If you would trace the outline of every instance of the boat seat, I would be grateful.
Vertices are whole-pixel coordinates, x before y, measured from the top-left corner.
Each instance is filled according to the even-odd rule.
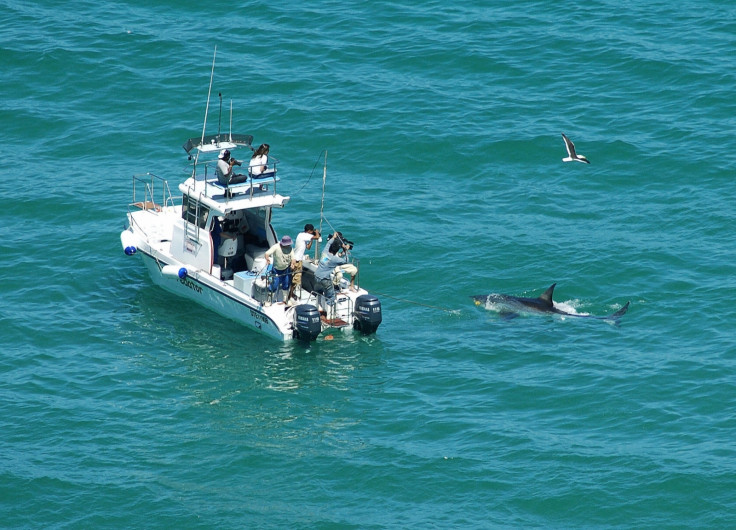
[[[268,249],[268,247],[263,247],[253,244],[245,244],[244,256],[248,270],[259,272],[266,268],[266,262],[264,254]]]
[[[208,194],[213,197],[219,194],[225,195],[227,189],[229,189],[231,194],[247,193],[248,194],[263,191],[262,185],[273,184],[275,189],[275,183],[281,180],[272,173],[270,177],[260,178],[249,178],[245,181],[232,184],[225,186],[219,182],[216,178],[207,180],[207,185],[212,187],[212,190],[208,191]]]
[[[222,184],[215,178],[208,180],[207,184],[223,190],[229,188],[232,190],[239,190],[247,188],[249,189],[252,185],[257,185],[273,183],[280,181],[280,178],[275,175],[275,171],[270,171],[255,177],[250,177],[244,181],[236,183],[230,184],[226,186]]]
[[[250,168],[249,167],[248,174],[249,172],[249,177],[255,180],[260,180],[270,178],[275,178],[276,168],[268,169],[265,171],[258,175],[253,175]]]

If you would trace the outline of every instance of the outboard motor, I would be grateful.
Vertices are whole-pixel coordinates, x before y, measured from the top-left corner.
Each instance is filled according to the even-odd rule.
[[[322,331],[319,311],[315,306],[308,304],[301,304],[295,307],[294,337],[306,341],[314,341]]]
[[[360,295],[356,300],[354,313],[355,319],[353,325],[354,329],[360,331],[364,334],[370,334],[375,332],[382,321],[382,313],[380,300],[376,296],[369,294]]]

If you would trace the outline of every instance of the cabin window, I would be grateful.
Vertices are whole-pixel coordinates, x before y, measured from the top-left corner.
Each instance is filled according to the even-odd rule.
[[[184,195],[182,203],[182,218],[187,222],[194,224],[203,229],[206,227],[209,216],[209,208],[199,203],[195,200],[190,198],[188,195]]]

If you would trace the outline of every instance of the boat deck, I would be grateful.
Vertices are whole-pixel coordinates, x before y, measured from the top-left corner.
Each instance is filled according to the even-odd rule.
[[[229,189],[231,196],[237,196],[246,195],[251,196],[257,194],[264,193],[275,194],[276,183],[281,179],[275,175],[275,171],[270,171],[258,177],[250,177],[244,182],[229,185],[227,189],[215,178],[209,178],[205,179],[205,187],[207,195],[213,198],[219,196],[224,197],[226,191]]]
[[[269,207],[282,207],[288,202],[289,198],[276,193],[276,184],[280,181],[273,171],[268,176],[261,178],[249,178],[244,182],[230,185],[227,189],[214,178],[190,178],[179,186],[180,191],[188,195],[202,197],[202,202],[208,206],[222,212],[246,208]]]

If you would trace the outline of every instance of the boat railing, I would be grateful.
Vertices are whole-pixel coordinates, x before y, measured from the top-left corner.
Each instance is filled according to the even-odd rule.
[[[353,264],[356,268],[357,272],[354,279],[354,283],[355,287],[359,289],[360,287],[360,271],[361,269],[360,264],[360,260],[357,258],[353,258],[351,255],[349,263]]]
[[[152,173],[147,173],[144,175],[133,175],[133,199],[129,206],[129,210],[132,208],[160,211],[168,206],[174,206],[174,201],[167,180]],[[159,196],[161,201],[155,202]]]
[[[127,206],[129,215],[133,210],[142,210],[156,212],[161,212],[163,208],[174,205],[174,201],[166,179],[151,173],[147,173],[144,175],[133,175],[133,201]],[[138,229],[144,234],[148,235],[146,229],[137,221],[135,216],[128,215],[131,223],[136,225]],[[160,203],[155,201],[159,195],[161,199]]]
[[[270,156],[266,168],[262,175],[252,176],[250,167],[247,168],[249,176],[246,182],[229,185],[230,188],[235,188],[240,192],[246,192],[251,199],[255,193],[266,191],[268,186],[272,184],[271,195],[276,195],[276,187],[278,180],[276,177],[278,160]],[[200,181],[204,181],[204,194],[210,197],[210,193],[216,193],[222,191],[222,187],[218,182],[216,185],[212,184],[216,179],[216,167],[217,161],[210,160],[199,164],[204,166],[204,171],[198,173],[195,166],[193,174],[195,182]],[[214,188],[213,192],[208,188]],[[201,178],[197,177],[201,174]]]
[[[335,303],[331,306],[326,305],[326,296],[324,289],[320,288],[315,285],[314,290],[310,290],[304,289],[301,285],[298,297],[299,303],[313,304],[325,312],[323,322],[330,326],[339,327],[344,327],[351,324],[351,320],[354,312],[354,300],[347,293],[348,286],[344,285],[344,279],[333,276],[333,284],[335,291]],[[302,293],[306,293],[306,299]]]
[[[351,324],[351,318],[353,314],[353,300],[348,296],[341,296],[341,292],[336,291],[335,296],[335,304],[327,307],[326,315],[327,323],[336,327],[343,327]]]

